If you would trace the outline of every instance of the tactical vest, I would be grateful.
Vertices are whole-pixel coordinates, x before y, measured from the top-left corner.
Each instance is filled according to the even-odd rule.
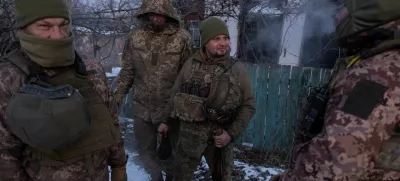
[[[90,128],[79,138],[74,143],[62,148],[56,149],[45,149],[29,146],[26,147],[26,151],[31,154],[31,158],[26,161],[37,160],[43,166],[62,166],[85,160],[88,166],[89,172],[94,171],[93,160],[93,152],[108,148],[117,143],[117,141],[120,137],[118,130],[114,127],[113,119],[103,100],[91,81],[82,73],[87,73],[85,66],[78,56],[74,66],[75,67],[62,68],[59,73],[51,77],[47,77],[47,83],[53,86],[60,86],[69,85],[76,89],[82,97],[86,105],[86,109],[89,113],[90,121],[91,121]],[[32,64],[22,52],[18,52],[6,58],[9,61],[28,75],[31,75],[31,66]],[[55,105],[48,104],[49,108],[48,111],[52,113],[54,118],[58,117],[66,122],[61,122],[66,125],[69,123],[65,116],[74,118],[74,114],[68,115],[58,115],[56,110],[63,109],[63,107],[50,107]],[[29,122],[28,118],[19,116],[13,122],[18,122],[19,117],[21,123],[14,123],[24,126],[22,123]],[[8,114],[15,114],[12,108],[8,109]],[[65,132],[69,132],[66,130],[61,129],[55,131]],[[30,115],[36,119],[35,115]],[[23,105],[25,103],[17,103]],[[43,129],[44,133],[47,130]],[[61,104],[57,106],[63,106]],[[65,136],[69,136],[67,133]]]
[[[185,78],[185,82],[180,87],[180,91],[174,97],[174,108],[171,117],[190,122],[207,121],[215,121],[218,123],[223,124],[229,121],[232,121],[232,117],[236,109],[241,105],[243,94],[239,86],[240,86],[238,80],[233,76],[231,67],[237,62],[232,59],[228,60],[224,67],[220,65],[206,65],[194,59],[189,60],[192,64],[188,77]]]

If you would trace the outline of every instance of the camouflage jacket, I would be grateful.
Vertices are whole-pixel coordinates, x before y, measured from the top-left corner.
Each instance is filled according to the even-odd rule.
[[[154,31],[146,25],[140,27],[129,34],[125,47],[122,60],[122,68],[117,79],[117,87],[116,94],[117,102],[121,103],[124,96],[132,86],[133,102],[133,113],[135,118],[139,118],[143,120],[151,122],[157,111],[162,109],[165,105],[166,101],[170,94],[170,90],[185,60],[190,56],[191,38],[190,34],[184,29],[180,27],[180,23],[179,18],[174,8],[170,5],[168,0],[146,0],[138,11],[137,16],[145,20],[147,13],[156,13],[166,15],[168,25],[163,31],[159,32]]]
[[[161,115],[157,121],[162,122],[166,122],[166,119],[171,113],[174,108],[174,104],[173,100],[176,93],[180,92],[181,85],[188,81],[193,68],[192,64],[194,60],[201,62],[202,66],[207,67],[211,67],[217,65],[222,66],[225,68],[230,68],[233,76],[238,80],[238,85],[242,94],[242,101],[241,105],[239,105],[232,122],[227,128],[226,132],[227,131],[233,140],[239,137],[244,131],[247,127],[249,122],[256,111],[253,91],[249,75],[244,65],[239,61],[235,63],[230,67],[225,67],[229,64],[227,64],[227,58],[217,61],[208,59],[201,51],[198,51],[185,63],[181,71],[176,80],[172,91],[170,100],[167,105],[163,111],[161,111]]]
[[[334,181],[366,181],[389,180],[400,180],[399,167],[398,155],[397,151],[400,144],[394,130],[400,121],[400,96],[400,48],[400,39],[394,39],[382,43],[370,51],[374,55],[362,60],[351,68],[343,72],[332,87],[332,94],[327,106],[325,117],[325,124],[323,133],[314,138],[297,152],[296,162],[293,169],[288,169],[282,176],[280,181],[300,181],[304,180],[311,181],[329,180]]]
[[[108,166],[122,166],[126,161],[125,152],[122,139],[118,144],[111,148],[97,151],[94,155],[94,164],[96,176],[92,177],[89,176],[84,161],[77,162],[73,164],[61,167],[41,167],[33,162],[28,162],[32,164],[25,164],[30,157],[29,151],[24,149],[25,145],[5,127],[5,123],[6,115],[5,111],[8,101],[11,97],[23,84],[27,78],[26,74],[9,62],[2,62],[0,65],[0,74],[2,78],[0,80],[0,117],[2,121],[0,125],[0,158],[1,162],[0,167],[0,180],[9,181],[35,180],[40,181],[51,181],[55,180],[76,181],[92,180],[101,181],[108,180],[109,175]],[[96,72],[90,74],[89,78],[107,106],[114,119],[115,127],[120,131],[116,103],[113,97],[110,89],[103,69],[99,62],[87,59],[83,59],[88,72]],[[47,69],[44,71],[50,75],[55,74],[57,70]]]

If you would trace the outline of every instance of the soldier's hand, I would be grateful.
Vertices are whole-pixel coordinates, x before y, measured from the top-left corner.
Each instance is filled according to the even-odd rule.
[[[158,127],[158,131],[159,133],[163,133],[166,134],[168,131],[168,125],[167,125],[163,123],[161,123]]]
[[[219,148],[224,147],[231,141],[231,138],[229,134],[224,130],[223,129],[223,133],[219,136],[214,136],[214,144],[217,145],[215,146]]]
[[[126,165],[125,165],[121,167],[119,167],[111,168],[111,181],[127,181]]]

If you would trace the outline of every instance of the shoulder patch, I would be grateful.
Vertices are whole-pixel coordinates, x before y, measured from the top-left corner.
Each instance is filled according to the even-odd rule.
[[[363,80],[358,81],[356,85],[351,91],[348,95],[348,97],[344,105],[341,110],[346,113],[359,117],[363,119],[367,119],[370,115],[375,107],[380,104],[384,101],[384,94],[388,88],[381,84],[377,83],[373,81],[363,79]]]

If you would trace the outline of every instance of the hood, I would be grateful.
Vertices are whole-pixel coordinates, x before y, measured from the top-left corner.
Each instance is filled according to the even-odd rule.
[[[155,13],[160,14],[166,16],[171,20],[178,24],[181,24],[180,18],[176,10],[172,5],[171,0],[143,0],[142,4],[139,8],[136,13],[136,17],[139,18],[140,18],[149,13]]]
[[[400,5],[397,1],[389,0],[345,0],[343,5],[345,5],[336,17],[336,30],[338,34],[338,38],[346,38],[353,35],[356,35],[365,31],[376,28],[380,26],[396,20],[400,19]]]
[[[350,52],[357,52],[361,49],[369,49],[376,46],[377,44],[394,39],[400,39],[399,32],[400,18],[398,14],[391,15],[387,15],[385,20],[382,16],[378,21],[378,18],[368,21],[365,17],[362,22],[361,18],[356,16],[358,14],[349,10],[345,7],[340,11],[336,17],[336,32],[338,40],[339,46],[350,50]],[[358,15],[361,16],[362,13],[367,13],[368,8],[367,10],[359,11]],[[378,13],[374,13],[375,16],[380,17]],[[400,6],[396,9],[400,10]],[[381,12],[379,13],[385,14],[385,12]],[[370,17],[370,16],[363,15],[366,17]]]

